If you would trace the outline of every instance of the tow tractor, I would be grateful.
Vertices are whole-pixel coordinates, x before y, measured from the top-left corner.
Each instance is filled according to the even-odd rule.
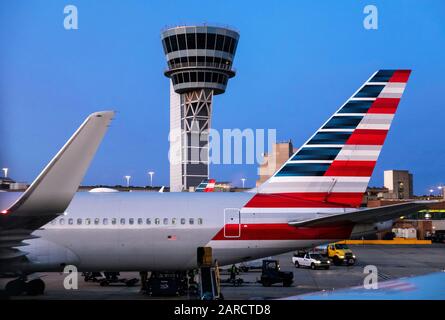
[[[263,260],[262,269],[261,279],[259,281],[263,286],[268,287],[276,283],[282,283],[284,287],[290,287],[293,282],[293,272],[289,272],[281,271],[280,269],[279,260],[274,260],[269,259],[267,260]]]

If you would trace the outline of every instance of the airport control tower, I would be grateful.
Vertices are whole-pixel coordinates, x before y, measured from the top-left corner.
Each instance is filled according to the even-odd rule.
[[[165,75],[171,79],[170,94],[170,191],[177,191],[189,190],[189,188],[198,186],[201,181],[209,176],[208,159],[208,143],[209,139],[208,132],[211,126],[211,116],[213,96],[224,93],[229,79],[235,76],[232,66],[239,38],[239,34],[235,31],[226,28],[207,26],[183,26],[168,29],[162,32],[161,38],[168,65]]]

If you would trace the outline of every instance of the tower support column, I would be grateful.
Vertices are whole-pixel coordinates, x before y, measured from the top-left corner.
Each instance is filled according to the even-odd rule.
[[[200,89],[181,94],[181,128],[182,150],[183,154],[182,161],[182,184],[186,190],[199,184],[203,179],[207,179],[209,175],[209,132],[211,125],[211,117],[213,90],[205,89]]]

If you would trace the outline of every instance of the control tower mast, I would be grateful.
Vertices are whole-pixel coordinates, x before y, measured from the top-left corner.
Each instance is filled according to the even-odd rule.
[[[213,100],[213,96],[224,93],[229,79],[236,76],[232,66],[239,38],[239,34],[235,31],[226,28],[207,26],[182,26],[168,29],[162,32],[161,38],[168,65],[165,75],[171,79],[170,94],[170,191],[181,191],[198,186],[201,181],[209,176],[208,150],[209,137],[208,132],[211,126],[211,115]]]

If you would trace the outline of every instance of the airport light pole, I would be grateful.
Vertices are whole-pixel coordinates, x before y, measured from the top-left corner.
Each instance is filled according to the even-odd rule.
[[[126,179],[127,187],[128,188],[129,188],[131,176],[127,175],[123,177]]]
[[[241,178],[242,184],[242,188],[244,189],[245,188],[245,184],[246,178]]]
[[[149,171],[148,173],[150,177],[150,185],[152,189],[153,187],[153,176],[155,172],[153,171]]]
[[[8,172],[9,168],[2,168],[2,169],[4,173],[4,177],[7,178],[8,174]]]

